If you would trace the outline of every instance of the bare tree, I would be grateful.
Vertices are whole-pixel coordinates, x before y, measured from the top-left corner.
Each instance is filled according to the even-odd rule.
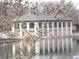
[[[28,6],[24,6],[29,3],[23,4],[21,4],[21,1],[23,0],[16,0],[13,4],[12,0],[8,0],[10,1],[3,1],[5,2],[0,1],[0,31],[10,31],[11,29],[12,23],[13,25],[13,20],[19,16],[21,16],[25,13],[28,8]]]
[[[6,1],[8,0],[5,1],[1,0],[0,3],[0,32],[7,32],[11,31],[11,26],[12,26],[14,22],[14,18],[15,20],[18,16],[19,17],[23,15],[28,11],[29,11],[29,3],[27,2],[25,2],[25,4],[20,3],[23,1],[21,0],[16,0],[14,3],[13,0],[10,0]],[[26,47],[22,49],[19,48],[17,48],[18,52],[20,49],[24,55],[25,53],[24,54],[25,51],[23,49],[26,49]],[[20,54],[19,51],[18,54]],[[26,52],[27,53],[27,49]],[[24,44],[24,46],[25,46],[25,45]],[[16,51],[16,53],[17,53],[17,52]],[[19,56],[19,58],[20,58],[20,57]]]
[[[70,0],[67,4],[65,0],[61,0],[60,2],[54,2],[56,3],[52,2],[47,2],[37,3],[36,1],[36,6],[32,7],[32,12],[35,14],[41,14],[39,13],[46,14],[51,14],[55,15],[56,18],[58,14],[68,17],[74,17],[73,13],[77,12],[76,11],[76,7],[77,5],[74,6],[74,5]]]

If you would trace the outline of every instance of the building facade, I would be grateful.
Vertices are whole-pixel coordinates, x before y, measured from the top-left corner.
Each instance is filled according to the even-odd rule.
[[[30,13],[28,14],[26,14],[21,17],[17,18],[14,22],[14,24],[12,28],[12,31],[17,34],[18,37],[24,37],[24,36],[27,32],[31,35],[36,35],[34,36],[38,37],[38,39],[35,44],[35,53],[42,54],[49,54],[54,52],[58,52],[58,53],[62,51],[63,52],[67,51],[65,52],[67,52],[71,50],[73,50],[73,45],[72,30],[72,20],[69,18],[65,17],[61,15],[59,15],[55,18],[54,16],[50,15],[34,15]]]

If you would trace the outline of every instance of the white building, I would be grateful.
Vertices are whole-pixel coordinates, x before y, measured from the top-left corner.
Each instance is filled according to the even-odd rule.
[[[18,36],[23,37],[23,33],[25,33],[27,29],[28,33],[32,34],[31,35],[35,34],[38,38],[39,37],[37,42],[35,46],[35,50],[36,48],[35,52],[40,54],[40,53],[44,54],[48,53],[48,54],[53,52],[57,52],[55,51],[60,52],[62,49],[62,52],[66,51],[67,53],[68,51],[73,49],[73,45],[72,32],[72,20],[70,18],[62,16],[63,15],[58,15],[55,19],[54,15],[34,15],[30,13],[26,14],[18,18],[17,17],[17,21],[16,19],[12,28],[12,30],[15,34],[18,30]]]

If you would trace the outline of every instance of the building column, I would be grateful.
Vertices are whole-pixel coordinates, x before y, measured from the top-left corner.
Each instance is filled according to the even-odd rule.
[[[13,24],[12,28],[12,32],[15,33],[15,25]]]
[[[36,36],[39,37],[38,34],[38,23],[36,22],[34,22],[34,31]],[[39,38],[38,41],[35,43],[36,47],[35,45],[36,50],[35,48],[35,54],[37,54],[38,53],[39,55],[39,48],[40,50],[39,45]]]
[[[71,42],[71,50],[73,50],[73,38],[70,38]]]
[[[30,31],[30,22],[27,22],[27,30],[29,34]],[[31,45],[30,47],[31,43],[30,43],[28,48],[28,52],[31,53]]]
[[[19,23],[20,31],[20,38],[22,38],[22,23]]]
[[[13,43],[12,47],[13,59],[16,59],[16,55],[15,44]]]
[[[27,23],[27,30],[29,33],[29,23]]]
[[[72,37],[72,22],[70,22],[70,31]]]
[[[50,54],[50,40],[48,38],[48,54]]]
[[[47,29],[48,35],[47,33],[48,37],[50,36],[49,33],[49,22],[47,22]]]
[[[29,34],[30,32],[30,22],[27,22],[27,30]],[[28,48],[28,52],[31,53],[31,45],[30,47],[31,43],[30,43]]]
[[[45,39],[43,39],[43,55],[45,55]]]
[[[42,22],[42,34],[44,37],[44,22]]]
[[[38,26],[37,22],[34,22],[34,28],[36,34],[37,32],[37,26]]]
[[[53,52],[55,52],[55,40],[53,38]]]
[[[59,35],[59,26],[58,25],[59,25],[57,21],[57,35],[58,37]]]
[[[20,31],[20,38],[22,38],[22,23],[19,23]],[[22,50],[21,52],[22,46],[22,39],[20,42],[20,55],[22,55]]]
[[[45,39],[43,39],[43,55],[45,55],[45,41],[44,43]],[[44,26],[44,22],[42,22],[42,36],[44,36],[44,30],[45,30]]]
[[[54,38],[54,21],[52,24],[52,35]]]
[[[66,43],[67,53],[69,50],[69,44],[68,33],[68,22],[66,22]]]
[[[62,52],[64,52],[64,39],[62,37]]]
[[[52,49],[54,53],[55,51],[55,43],[54,39],[55,41],[54,36],[54,21],[52,24],[52,32],[53,40],[52,38],[53,42],[53,49]]]
[[[64,30],[63,26],[63,22],[61,22],[61,28],[62,32],[61,30],[62,36],[64,36],[63,33],[64,35],[63,28]]]
[[[69,50],[69,41],[67,37],[66,39],[66,43],[67,53]]]
[[[62,37],[62,52],[64,52],[64,39]],[[64,30],[63,26],[63,22],[61,22],[61,33],[63,37],[63,28]]]
[[[68,36],[68,22],[66,22],[66,36]]]
[[[59,44],[60,40],[61,39],[57,39],[58,43],[57,41],[58,45],[57,44],[58,48],[57,46],[58,49],[58,53],[59,53],[60,47],[60,42]]]
[[[70,29],[71,39],[70,37],[71,43],[71,50],[73,50],[73,42],[72,31],[72,22],[70,22]]]
[[[49,22],[48,21],[47,26],[48,38],[49,36],[48,41],[48,54],[50,54],[50,41],[49,37],[50,39],[49,30],[50,32],[49,26]]]
[[[59,39],[57,39],[57,43],[58,45],[57,44],[58,54],[59,52],[60,47],[59,46],[60,46],[59,41]],[[57,37],[59,36],[59,26],[58,25],[59,25],[57,21]]]

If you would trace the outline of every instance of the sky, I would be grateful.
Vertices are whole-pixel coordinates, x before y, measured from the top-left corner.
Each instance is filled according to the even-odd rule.
[[[52,1],[52,2],[57,1],[61,1],[59,0],[28,0],[30,2],[43,2],[43,1],[47,2]],[[79,7],[79,0],[66,0],[66,2],[71,1],[72,1],[75,6],[77,6],[78,9]],[[23,0],[25,1],[27,0],[25,0]]]

